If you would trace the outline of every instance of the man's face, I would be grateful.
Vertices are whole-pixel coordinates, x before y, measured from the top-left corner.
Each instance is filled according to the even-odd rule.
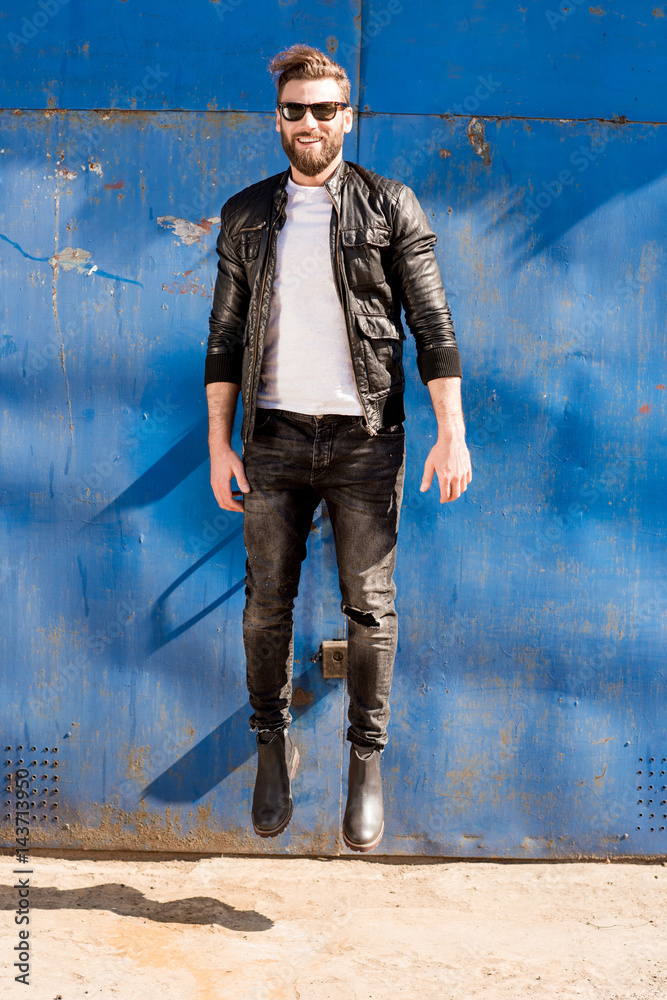
[[[317,121],[309,107],[301,121],[287,122],[277,110],[276,130],[280,132],[282,146],[292,165],[294,178],[298,182],[298,174],[306,178],[319,179],[322,184],[335,170],[342,157],[343,136],[352,129],[352,108],[338,109],[336,117],[330,121]],[[309,81],[291,80],[284,87],[280,100],[286,102],[313,103],[344,100],[339,87],[333,78]]]

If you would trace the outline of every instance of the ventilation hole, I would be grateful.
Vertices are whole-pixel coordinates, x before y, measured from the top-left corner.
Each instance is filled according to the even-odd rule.
[[[651,757],[650,760],[650,762],[654,762],[655,758],[653,757]]]

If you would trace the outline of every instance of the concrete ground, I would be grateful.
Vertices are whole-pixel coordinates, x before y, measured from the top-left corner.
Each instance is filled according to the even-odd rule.
[[[18,926],[13,923],[19,891],[13,887],[15,859],[6,852],[0,859],[0,901],[3,912],[0,951],[0,997],[47,1000],[116,997],[126,1000],[440,1000],[548,1000],[665,1000],[667,996],[667,866],[662,863],[504,863],[395,858],[317,858],[126,854],[120,858],[94,853],[63,852],[59,857],[32,855],[30,893],[30,986],[13,982]]]

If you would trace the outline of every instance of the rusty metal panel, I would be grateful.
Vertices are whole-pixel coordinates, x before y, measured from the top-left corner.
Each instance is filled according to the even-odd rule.
[[[275,89],[266,66],[277,49],[306,40],[341,59],[357,81],[360,4],[354,0],[308,0],[297,5],[296,0],[199,0],[185,5],[177,0],[163,0],[158,4],[94,0],[21,0],[3,13],[1,37],[3,72],[0,76],[0,107],[34,109],[90,109],[114,107],[123,110],[242,110],[267,111],[275,107]]]
[[[652,125],[451,120],[434,122],[423,116],[377,116],[361,129],[360,159],[384,174],[404,176],[415,189],[439,234],[438,255],[465,360],[464,401],[474,478],[463,499],[444,507],[435,492],[420,494],[421,469],[436,432],[429,401],[412,364],[407,405],[408,470],[397,575],[400,641],[393,694],[395,736],[384,757],[392,770],[392,826],[382,845],[385,851],[472,856],[555,857],[667,853],[667,805],[664,649],[667,602],[665,567],[667,468],[665,461],[665,288],[664,221],[654,200],[664,198],[667,132]]]
[[[384,0],[374,5],[358,0],[319,0],[272,2],[265,0],[200,0],[186,5],[170,0],[153,5],[128,2],[109,5],[100,0],[21,0],[3,13],[3,73],[0,79],[0,107],[164,110],[270,110],[275,95],[265,65],[279,47],[306,40],[331,53],[346,66],[355,87],[360,80],[359,107],[378,112],[432,114],[451,113],[568,118],[627,116],[637,120],[665,121],[667,64],[667,22],[663,5],[641,2],[615,8],[572,0],[566,5],[530,0],[523,4],[477,0],[473,7],[465,0],[437,4],[429,0]]]
[[[250,732],[241,626],[245,569],[241,516],[219,510],[209,485],[203,362],[215,268],[216,215],[222,202],[247,180],[243,169],[279,170],[279,150],[265,142],[248,169],[238,157],[252,135],[269,127],[267,116],[251,121],[234,114],[186,116],[34,112],[3,115],[5,206],[2,229],[3,389],[2,457],[3,590],[10,598],[1,662],[12,665],[4,691],[2,737],[13,750],[28,740],[60,747],[60,821],[54,829],[36,816],[33,843],[153,849],[178,845],[199,850],[264,851],[268,846],[248,832],[256,747]],[[275,850],[310,851],[336,853],[339,838],[343,682],[323,680],[318,656],[321,640],[344,638],[330,524],[322,510],[314,519],[295,627],[294,725],[300,746],[299,813]],[[201,190],[206,192],[206,206],[192,205]]]
[[[315,516],[295,614],[294,736],[301,753],[291,827],[274,844],[253,837],[249,816],[254,768],[241,631],[245,563],[240,516],[219,511],[209,486],[203,365],[220,205],[231,193],[285,165],[270,109],[274,97],[264,63],[277,48],[304,39],[331,50],[347,67],[366,113],[346,141],[346,157],[411,184],[429,214],[464,360],[464,403],[475,479],[462,500],[440,506],[438,487],[419,493],[423,462],[435,437],[430,397],[418,377],[412,338],[405,342],[408,465],[396,572],[399,633],[389,745],[383,757],[387,821],[382,853],[491,857],[647,856],[665,853],[667,743],[664,734],[665,468],[664,125],[664,19],[648,9],[640,21],[578,6],[551,30],[542,5],[481,4],[471,13],[411,5],[243,4],[140,7],[69,0],[15,53],[8,34],[51,4],[18,6],[5,18],[0,209],[1,563],[3,606],[0,749],[9,774],[33,745],[58,764],[58,821],[36,808],[31,820],[33,845],[336,854],[347,769],[345,681],[322,678],[321,642],[345,639],[332,535],[325,505]],[[13,845],[11,779],[0,815],[2,844]],[[519,20],[520,61],[503,41]],[[141,83],[151,65],[170,72],[153,87]],[[573,29],[589,46],[587,58],[573,56]],[[615,115],[638,119],[632,123],[571,120]],[[477,76],[496,78],[482,98]]]

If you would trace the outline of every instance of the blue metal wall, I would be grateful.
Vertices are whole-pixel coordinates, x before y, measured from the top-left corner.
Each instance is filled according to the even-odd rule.
[[[293,821],[285,834],[269,845],[253,836],[248,818],[255,770],[241,630],[245,565],[241,516],[219,511],[210,488],[203,364],[216,262],[216,219],[229,194],[285,165],[271,110],[276,96],[265,64],[275,51],[298,40],[327,49],[349,70],[360,115],[344,155],[414,187],[439,236],[437,252],[460,343],[473,483],[457,503],[440,506],[438,485],[420,495],[421,471],[436,433],[430,398],[417,373],[413,340],[406,341],[408,467],[396,575],[400,632],[389,746],[383,758],[387,824],[382,853],[521,858],[667,854],[667,738],[664,733],[665,519],[665,111],[667,40],[665,9],[640,2],[618,11],[571,2],[566,12],[545,2],[355,3],[232,0],[160,3],[23,0],[2,20],[0,269],[2,428],[1,432],[2,746],[6,761],[35,761],[33,845],[337,854],[346,789],[345,682],[321,679],[320,641],[345,635],[327,507],[316,514],[295,615],[295,739],[301,750]],[[1,843],[15,842],[5,805]]]

